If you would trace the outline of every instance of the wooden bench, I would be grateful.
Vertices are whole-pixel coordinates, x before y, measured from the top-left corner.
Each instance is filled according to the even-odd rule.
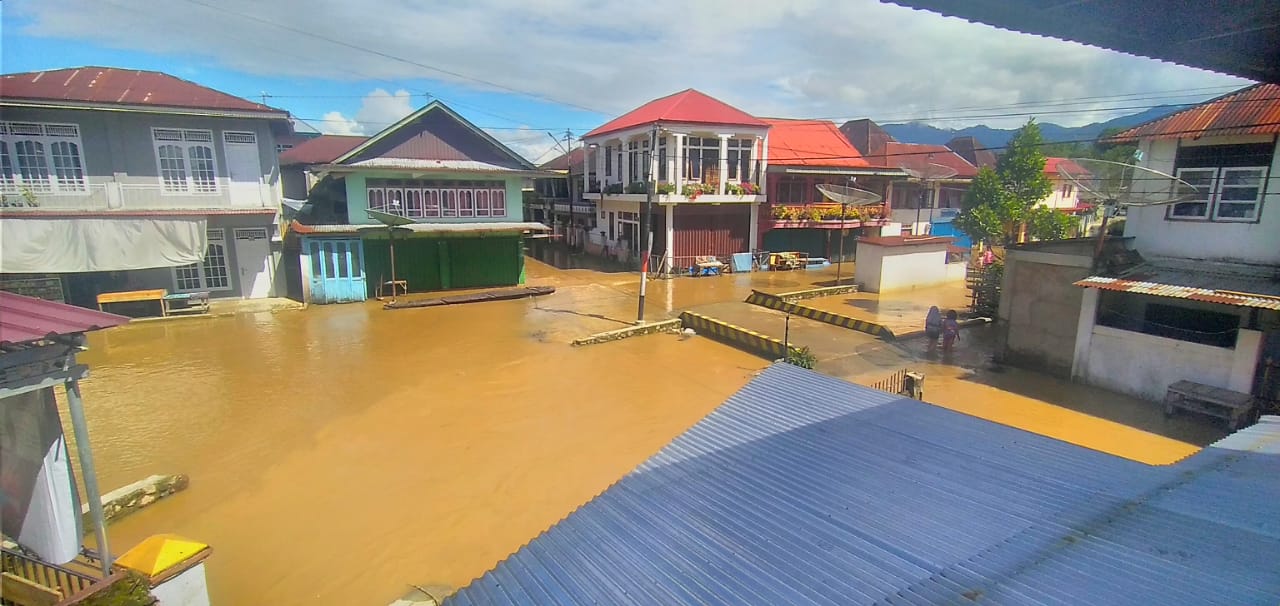
[[[210,296],[209,292],[193,292],[187,293],[166,294],[162,299],[162,311],[164,316],[179,314],[203,314],[209,312]],[[182,306],[174,306],[180,302]]]
[[[1227,421],[1229,429],[1233,431],[1240,428],[1250,417],[1256,406],[1254,398],[1248,394],[1185,380],[1181,380],[1169,386],[1166,396],[1164,412],[1166,416],[1172,415],[1176,408],[1217,417]]]
[[[153,289],[151,290],[145,290],[103,293],[97,295],[97,301],[100,311],[104,311],[104,305],[119,303],[147,301],[155,301],[159,303],[162,315],[166,315],[164,297],[169,293],[164,289]]]

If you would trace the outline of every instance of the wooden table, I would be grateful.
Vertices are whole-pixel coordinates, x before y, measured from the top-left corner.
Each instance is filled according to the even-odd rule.
[[[1177,408],[1208,415],[1226,420],[1230,430],[1239,429],[1243,422],[1249,418],[1256,405],[1252,395],[1186,380],[1181,380],[1169,386],[1166,396],[1164,412],[1166,416],[1171,415]]]

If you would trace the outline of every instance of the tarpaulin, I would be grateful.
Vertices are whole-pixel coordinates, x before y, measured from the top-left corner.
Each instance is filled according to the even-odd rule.
[[[115,271],[181,266],[202,261],[207,249],[207,220],[203,217],[18,217],[7,215],[0,218],[0,273],[49,273]]]
[[[82,539],[81,508],[52,388],[44,388],[0,400],[0,522],[5,534],[36,554],[44,561],[59,564],[72,560],[79,553]]]

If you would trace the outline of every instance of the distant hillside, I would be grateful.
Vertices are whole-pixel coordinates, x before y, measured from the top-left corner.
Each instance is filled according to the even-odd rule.
[[[883,129],[899,141],[908,143],[943,144],[958,136],[973,136],[987,148],[999,148],[1004,146],[1017,129],[997,129],[982,125],[960,129],[943,129],[919,122],[881,125]],[[1190,106],[1184,105],[1168,105],[1157,107],[1135,114],[1115,118],[1106,122],[1094,123],[1078,127],[1066,127],[1051,123],[1039,122],[1042,134],[1048,142],[1093,140],[1104,130],[1110,128],[1127,128],[1162,117]]]

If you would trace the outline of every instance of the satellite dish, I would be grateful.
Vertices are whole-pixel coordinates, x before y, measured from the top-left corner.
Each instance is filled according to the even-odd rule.
[[[374,210],[367,210],[369,218],[380,222],[389,227],[393,227],[406,225],[416,223],[414,219]]]
[[[1096,266],[1101,257],[1107,233],[1108,220],[1123,208],[1153,206],[1174,204],[1197,198],[1198,189],[1189,183],[1167,173],[1123,163],[1097,159],[1073,158],[1059,164],[1058,171],[1061,176],[1097,201],[1104,209],[1094,261]]]
[[[1059,163],[1058,171],[1061,176],[1084,192],[1095,198],[1100,204],[1115,208],[1133,206],[1149,206],[1173,204],[1197,198],[1198,191],[1195,186],[1172,175],[1143,167],[1105,160],[1080,158]]]
[[[817,184],[817,189],[822,193],[824,197],[834,202],[846,205],[857,206],[873,205],[878,203],[884,198],[879,194],[865,190],[848,186],[825,184]]]
[[[957,174],[957,170],[950,167],[934,163],[928,163],[918,168],[907,167],[905,166],[899,168],[910,177],[924,181],[927,181],[950,178]]]

